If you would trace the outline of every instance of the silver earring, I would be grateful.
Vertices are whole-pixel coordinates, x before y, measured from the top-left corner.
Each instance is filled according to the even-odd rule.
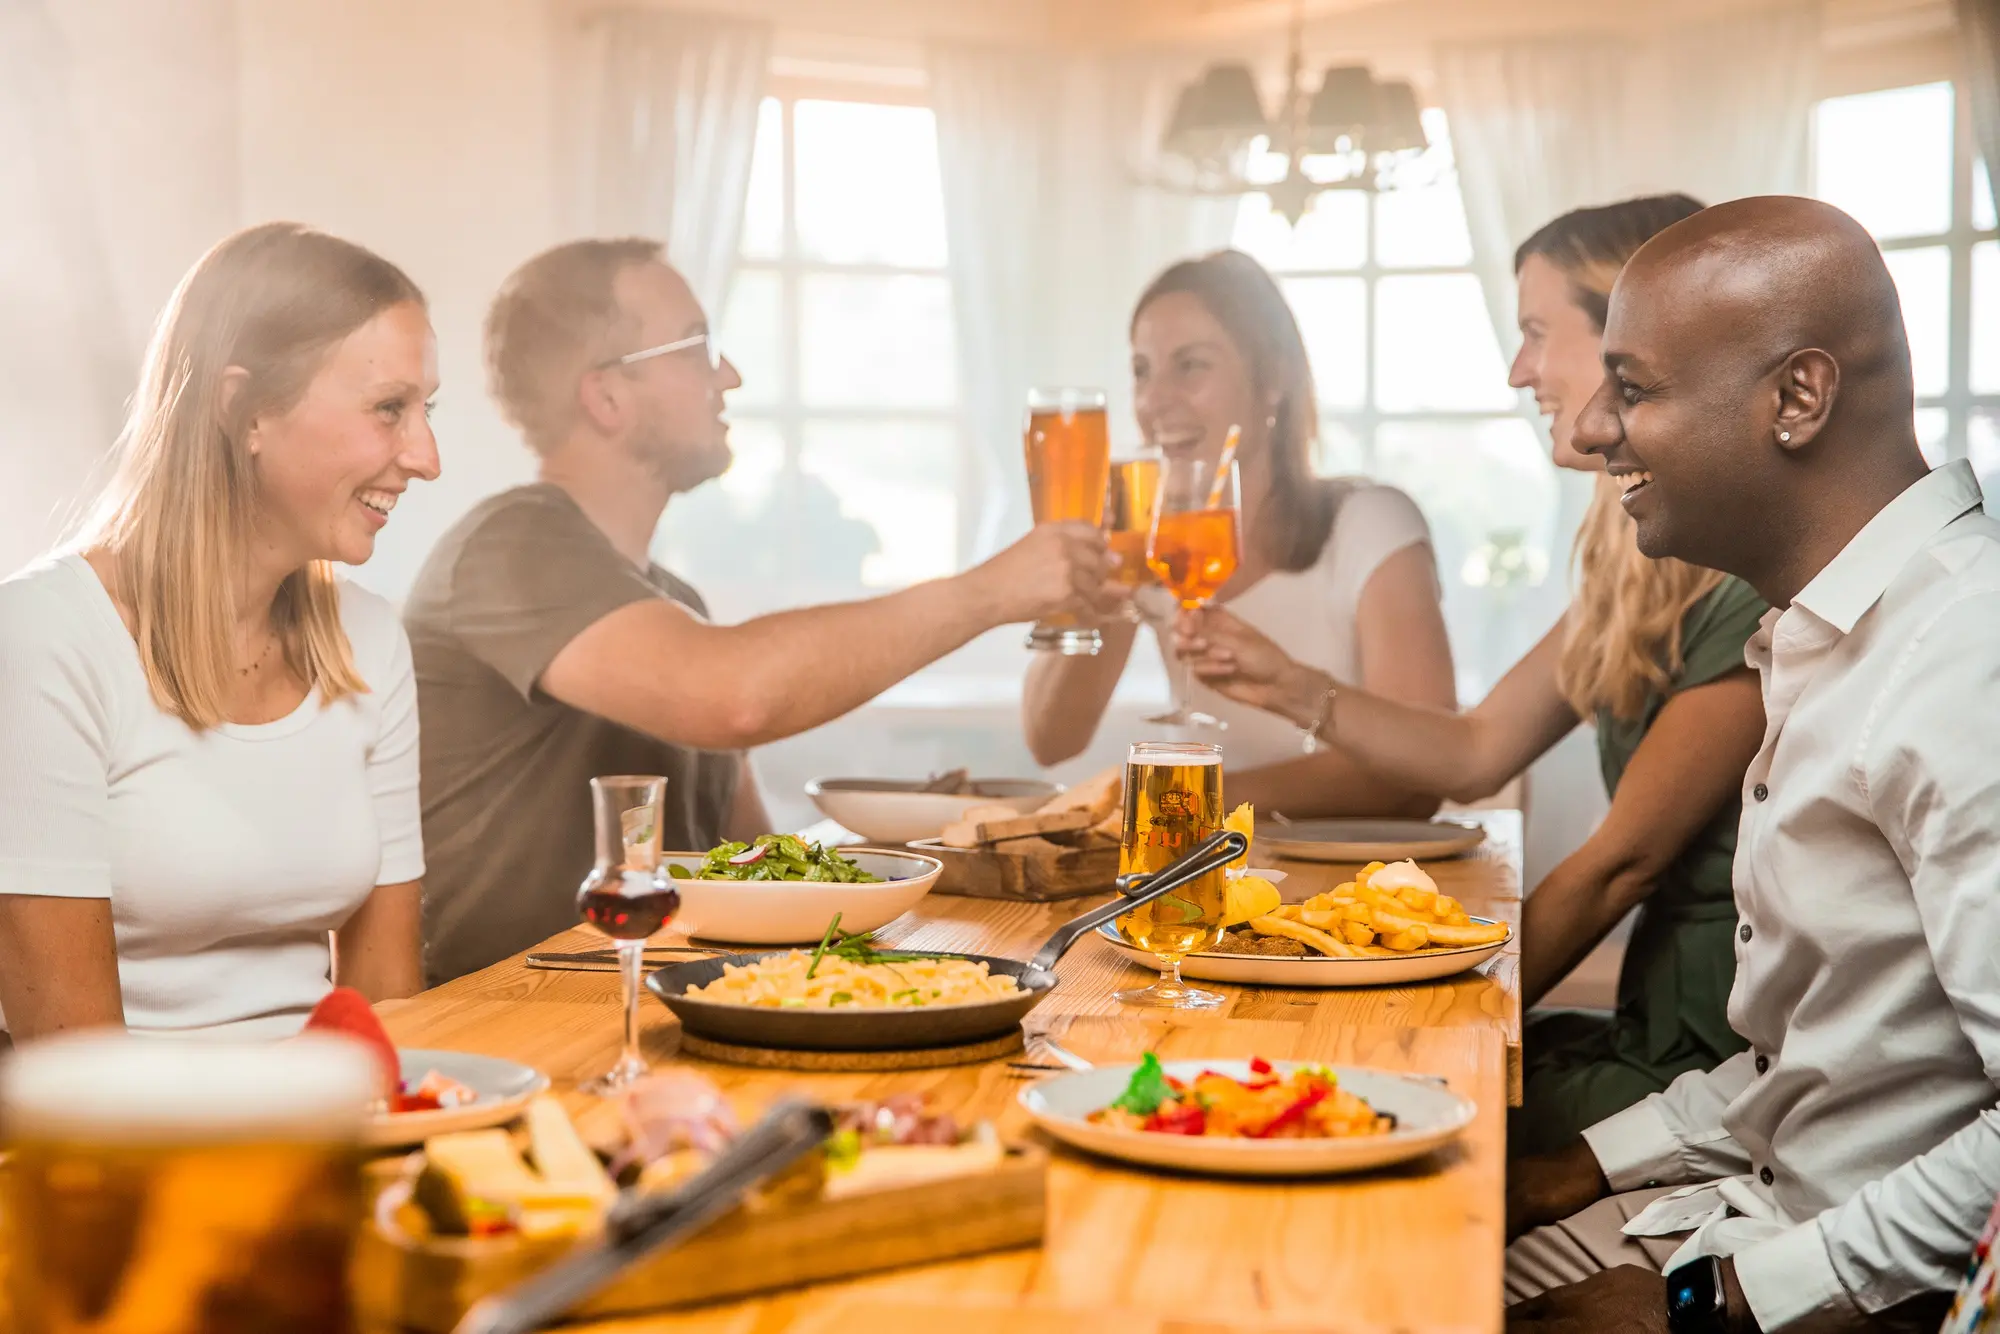
[[[1789,442],[1791,438],[1791,433],[1788,431],[1781,431],[1779,434],[1779,438],[1781,442]]]

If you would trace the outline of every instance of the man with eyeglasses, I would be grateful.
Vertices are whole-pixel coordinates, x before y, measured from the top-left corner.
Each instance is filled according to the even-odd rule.
[[[405,610],[419,688],[426,875],[425,968],[432,985],[503,959],[575,923],[574,892],[594,857],[587,780],[608,773],[667,775],[666,846],[693,849],[770,830],[741,751],[827,723],[994,626],[1110,606],[1103,582],[1111,563],[1100,534],[1083,524],[1045,525],[974,569],[882,597],[771,614],[732,627],[710,624],[696,591],[651,562],[647,551],[668,500],[722,474],[731,462],[723,397],[742,380],[715,348],[700,304],[654,242],[632,239],[566,243],[530,260],[507,279],[486,317],[485,350],[491,391],[537,457],[538,481],[485,499],[444,536],[419,575]]]

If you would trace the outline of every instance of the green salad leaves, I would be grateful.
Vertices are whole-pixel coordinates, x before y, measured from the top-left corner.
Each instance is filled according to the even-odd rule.
[[[668,873],[677,879],[722,879],[740,881],[803,881],[845,883],[874,883],[882,878],[861,869],[855,862],[818,843],[807,843],[791,835],[768,834],[759,836],[753,843],[725,842],[707,852],[695,870],[671,863]]]
[[[1134,1071],[1124,1091],[1110,1106],[1136,1116],[1147,1117],[1155,1113],[1164,1102],[1176,1096],[1155,1053],[1147,1051]]]

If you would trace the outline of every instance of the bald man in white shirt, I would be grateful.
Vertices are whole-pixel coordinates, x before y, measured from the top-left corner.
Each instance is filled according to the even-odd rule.
[[[1963,461],[1930,472],[1914,440],[1910,359],[1895,287],[1871,238],[1844,213],[1805,199],[1753,199],[1712,208],[1665,231],[1633,257],[1613,293],[1603,346],[1608,380],[1578,421],[1575,439],[1623,483],[1642,551],[1722,569],[1751,583],[1773,608],[1746,653],[1762,677],[1768,731],[1747,775],[1734,881],[1740,922],[1729,1018],[1751,1049],[1589,1129],[1575,1148],[1515,1165],[1510,1179],[1509,1330],[1754,1331],[1935,1327],[2000,1184],[2000,525],[1984,515],[1979,484]]]

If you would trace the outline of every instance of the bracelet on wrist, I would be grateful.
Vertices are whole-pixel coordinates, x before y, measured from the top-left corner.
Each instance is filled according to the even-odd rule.
[[[1307,721],[1300,723],[1302,753],[1309,755],[1315,754],[1331,737],[1321,738],[1332,722],[1332,713],[1339,686],[1330,681],[1319,697],[1316,708]]]

